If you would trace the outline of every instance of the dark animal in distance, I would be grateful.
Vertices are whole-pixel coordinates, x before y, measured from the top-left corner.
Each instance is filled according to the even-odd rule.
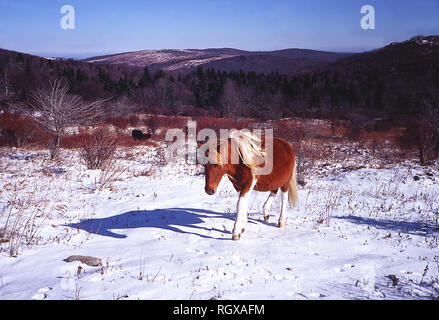
[[[132,136],[134,140],[147,140],[151,139],[152,135],[152,134],[149,133],[145,134],[140,130],[138,129],[134,129],[136,130],[132,130]]]

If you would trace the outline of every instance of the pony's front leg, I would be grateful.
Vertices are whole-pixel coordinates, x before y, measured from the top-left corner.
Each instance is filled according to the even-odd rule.
[[[245,230],[247,222],[248,206],[248,200],[250,192],[247,192],[247,193],[243,195],[241,193],[238,201],[237,210],[237,214],[235,224],[234,226],[232,239],[235,240],[239,240],[241,236],[241,235]]]
[[[233,240],[239,240],[246,227],[248,219],[248,212],[249,200],[250,194],[253,189],[255,185],[255,181],[250,188],[245,188],[240,194],[237,207],[237,214],[232,237]]]

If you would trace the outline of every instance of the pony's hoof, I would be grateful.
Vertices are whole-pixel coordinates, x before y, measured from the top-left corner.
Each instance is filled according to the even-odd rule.
[[[285,228],[286,226],[286,222],[279,222],[278,225],[279,228]]]
[[[267,216],[264,215],[264,220],[266,222],[268,222],[269,218],[269,215],[265,215]]]
[[[241,236],[245,231],[245,227],[244,229],[243,227],[240,234],[233,234],[232,236],[232,240],[236,241],[239,240],[240,240]]]

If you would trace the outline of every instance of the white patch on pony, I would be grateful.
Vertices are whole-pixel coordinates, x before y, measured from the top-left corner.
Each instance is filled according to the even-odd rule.
[[[242,195],[240,195],[237,206],[237,214],[235,224],[233,231],[233,238],[237,240],[245,229],[247,225],[248,217],[248,213],[249,199],[251,192],[254,188],[257,182],[258,181],[254,178],[251,186],[248,192],[241,196]]]

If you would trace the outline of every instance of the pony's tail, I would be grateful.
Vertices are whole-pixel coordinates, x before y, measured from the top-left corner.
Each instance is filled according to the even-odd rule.
[[[291,207],[295,207],[297,204],[298,199],[297,190],[297,159],[296,157],[294,164],[293,173],[289,183],[288,200],[289,204]]]

